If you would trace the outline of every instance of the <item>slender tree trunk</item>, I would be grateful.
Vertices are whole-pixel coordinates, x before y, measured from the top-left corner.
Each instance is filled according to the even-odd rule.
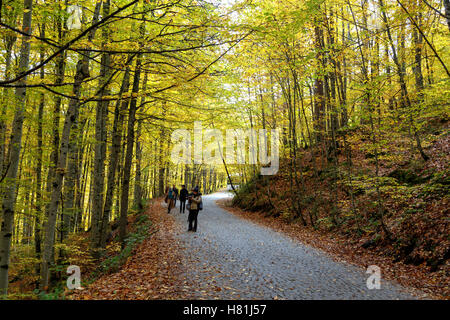
[[[46,190],[46,194],[50,194],[52,189],[52,183],[54,180],[56,170],[58,163],[60,136],[59,128],[60,126],[61,113],[62,97],[58,94],[55,99],[52,122],[53,126],[52,141],[52,151],[50,155],[50,162],[47,174]],[[56,75],[55,84],[59,85],[63,83],[65,76],[66,59],[67,55],[65,51],[56,57],[55,73]],[[63,27],[64,19],[60,17],[57,21],[57,26],[58,38],[60,45],[65,39],[66,31],[63,31]],[[49,211],[49,207],[50,203],[49,199],[45,198],[46,205],[45,206],[45,215],[47,215]],[[44,225],[44,231],[46,226]]]
[[[5,87],[2,93],[2,109],[0,119],[0,174],[3,176],[4,171],[6,171],[5,164],[6,153],[6,149],[7,143],[6,144],[7,132],[6,134],[7,127],[5,121],[7,108],[7,104],[9,92],[9,89]],[[17,38],[14,34],[13,36],[7,36],[5,43],[5,65],[4,74],[5,80],[9,80],[11,71],[12,53],[14,44]]]
[[[399,78],[401,90],[402,102],[402,106],[407,108],[408,116],[412,130],[413,130],[417,148],[420,154],[425,161],[429,159],[428,155],[426,155],[421,145],[421,141],[418,133],[415,127],[413,119],[411,112],[411,103],[409,97],[405,79],[405,74],[404,69],[401,64],[398,58],[397,53],[391,33],[390,26],[384,6],[383,0],[379,0],[383,21],[385,25],[387,34],[392,51],[393,60],[397,68],[397,73]]]
[[[84,231],[83,218],[84,207],[87,185],[88,173],[90,165],[90,159],[89,155],[91,150],[91,146],[89,144],[86,148],[86,156],[84,157],[84,161],[82,173],[82,177],[80,183],[80,185],[76,188],[81,191],[77,193],[76,203],[77,203],[76,207],[80,209],[76,211],[75,225],[75,232],[79,232]],[[83,159],[83,154],[81,154],[79,158]]]
[[[92,173],[93,189],[92,217],[91,232],[91,247],[95,250],[101,246],[102,221],[104,197],[105,169],[107,134],[107,123],[108,101],[99,101],[97,104],[96,113],[95,138],[96,139],[94,161],[94,169]],[[103,53],[101,58],[100,79],[100,84],[101,89],[98,95],[100,99],[109,94],[109,90],[107,84],[111,71],[110,66],[111,58],[109,53]],[[108,28],[102,28],[102,35],[103,39],[102,46],[104,49],[109,39],[109,35]],[[106,0],[103,5],[103,16],[109,15],[110,7],[110,1]]]
[[[165,192],[165,179],[164,181],[165,173],[165,166],[163,162],[163,148],[164,146],[163,141],[165,138],[165,131],[163,127],[160,132],[160,134],[159,151],[158,149],[159,154],[158,167],[159,165],[158,185],[158,196],[163,196]]]
[[[132,97],[130,102],[128,120],[127,141],[126,145],[125,162],[123,170],[122,191],[120,207],[121,209],[120,213],[119,234],[120,241],[123,247],[125,246],[125,242],[128,210],[130,178],[134,143],[134,130],[137,99],[136,95],[139,91],[139,86],[141,71],[141,58],[139,55],[136,62],[135,71],[133,80]]]
[[[72,96],[77,97],[70,100],[61,139],[61,144],[59,150],[58,163],[52,185],[52,191],[47,215],[48,219],[45,234],[44,251],[41,272],[41,290],[46,290],[49,283],[49,266],[51,263],[52,259],[51,255],[55,237],[55,227],[63,180],[66,169],[66,162],[69,149],[71,130],[78,117],[79,111],[79,101],[77,99],[80,95],[81,84],[85,78],[89,77],[89,62],[88,58],[84,58],[78,62]]]
[[[142,210],[142,197],[141,174],[142,150],[141,142],[140,142],[142,127],[142,121],[139,121],[138,124],[136,138],[136,158],[135,177],[134,202],[134,206],[140,210]],[[147,84],[148,76],[146,72],[144,78],[142,87],[144,92],[145,92]],[[142,97],[141,102],[141,106],[145,101],[145,97]]]
[[[22,133],[26,100],[26,87],[17,87],[15,93],[16,98],[15,115],[12,125],[12,129],[10,141],[10,164],[8,168],[6,177],[9,182],[5,187],[2,206],[3,218],[0,234],[0,294],[7,294],[8,282],[8,271],[10,259],[11,239],[13,229],[15,208],[16,180],[21,151]],[[24,0],[24,6],[22,32],[23,31],[19,62],[19,73],[27,70],[29,65],[30,49],[30,39],[33,4],[33,0]],[[26,83],[26,76],[17,83],[20,85]]]
[[[142,199],[141,176],[141,169],[142,153],[142,149],[140,141],[142,122],[140,121],[139,120],[136,135],[136,156],[135,173],[134,196],[134,207],[141,211],[142,208]]]
[[[447,24],[450,32],[450,0],[444,0],[445,14],[447,22]]]
[[[34,235],[35,251],[36,257],[39,261],[41,257],[41,229],[42,207],[42,173],[43,151],[43,115],[44,111],[45,97],[44,93],[41,93],[41,99],[38,110],[38,117],[37,140],[38,148],[37,153],[36,176],[36,193],[35,206],[36,210],[34,228]],[[41,27],[40,37],[45,38],[45,22]],[[43,80],[45,76],[45,68],[43,67],[40,71],[40,79]],[[41,63],[44,59],[44,52],[41,48],[40,57]],[[39,273],[39,262],[36,266],[37,275]]]
[[[414,71],[417,93],[418,91],[419,100],[422,100],[424,85],[424,83],[422,71],[422,50],[423,40],[422,35],[417,32],[416,28],[414,28],[413,31],[413,38],[414,48],[415,56],[414,54],[415,62],[415,63],[413,67],[413,73]],[[418,20],[420,24],[420,13],[419,15],[419,19]]]
[[[58,159],[58,164],[53,181],[50,201],[47,215],[48,219],[45,231],[44,249],[41,270],[41,281],[40,286],[41,290],[47,290],[49,283],[49,277],[50,275],[49,268],[52,261],[52,254],[55,237],[55,228],[60,197],[64,177],[66,169],[67,157],[69,149],[71,130],[74,124],[78,119],[80,102],[78,98],[80,97],[83,80],[89,77],[89,59],[90,55],[88,50],[83,57],[77,63],[72,95],[74,98],[70,99],[62,133]],[[101,6],[101,2],[97,2],[93,19],[93,24],[97,22]],[[91,32],[88,38],[92,40],[95,34],[95,27]]]
[[[79,185],[80,173],[79,168],[81,143],[84,130],[88,119],[83,119],[81,123],[74,121],[71,131],[69,140],[67,174],[64,178],[64,194],[63,198],[65,202],[64,209],[61,214],[60,239],[61,243],[66,238],[71,228],[70,227],[73,220],[76,214],[80,209],[76,204],[76,196],[79,191],[76,187]]]
[[[339,79],[341,91],[341,118],[340,127],[346,127],[348,123],[347,99],[347,60],[344,54],[342,65],[342,71],[340,61],[338,58],[337,65],[338,79]],[[345,24],[343,19],[342,21],[342,27],[341,36],[342,46],[346,46],[345,35]],[[344,7],[342,7],[341,12],[342,16],[344,16]]]
[[[121,99],[116,102],[114,117],[112,136],[112,140],[110,150],[110,157],[108,170],[104,209],[102,221],[102,236],[101,245],[103,248],[106,244],[106,228],[111,218],[111,210],[114,198],[114,192],[116,181],[116,174],[120,159],[120,155],[122,140],[122,131],[124,118],[123,113],[128,107],[129,99]],[[120,97],[129,90],[130,71],[128,67],[125,71],[120,91]]]
[[[325,104],[324,85],[323,78],[320,74],[320,72],[318,72],[315,77],[314,90],[314,100],[315,100],[313,113],[315,137],[317,143],[320,143],[325,129],[324,117],[325,109],[326,105]],[[315,35],[315,44],[316,52],[317,68],[320,69],[323,61],[323,54],[322,35],[321,20],[316,19],[316,24],[314,29]]]
[[[58,159],[60,138],[60,134],[59,130],[60,126],[61,112],[62,97],[58,94],[55,99],[53,114],[52,126],[53,130],[52,135],[52,151],[50,157],[50,163],[47,175],[47,179],[46,192],[50,194],[52,186],[51,184],[54,178],[56,168],[58,163]],[[65,77],[66,57],[66,53],[64,53],[59,55],[56,59],[56,68],[55,72],[56,74],[55,85],[59,85],[63,83]],[[65,32],[62,31],[62,22],[58,20],[58,26],[59,42],[63,42],[65,38]],[[46,210],[48,213],[48,204]]]

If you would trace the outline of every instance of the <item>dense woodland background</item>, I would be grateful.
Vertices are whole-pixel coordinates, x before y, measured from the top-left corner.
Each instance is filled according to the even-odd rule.
[[[5,294],[10,284],[13,290],[9,297],[49,292],[57,288],[67,265],[75,262],[96,265],[115,242],[117,253],[129,248],[131,236],[127,231],[127,220],[142,210],[147,199],[161,196],[169,184],[199,185],[203,193],[213,192],[231,182],[240,185],[234,204],[320,231],[342,233],[367,248],[380,248],[380,253],[409,264],[423,265],[443,279],[449,279],[448,259],[450,250],[448,205],[449,183],[449,64],[450,4],[448,0],[384,0],[370,1],[338,0],[282,1],[262,0],[229,2],[190,0],[161,1],[89,0],[74,1],[62,0],[2,0],[0,26],[1,47],[0,165],[1,180],[0,291]],[[172,131],[179,128],[191,129],[199,119],[206,128],[281,128],[281,169],[276,176],[259,176],[259,165],[174,165],[170,160]],[[67,29],[68,7],[76,3],[82,7],[81,29]]]

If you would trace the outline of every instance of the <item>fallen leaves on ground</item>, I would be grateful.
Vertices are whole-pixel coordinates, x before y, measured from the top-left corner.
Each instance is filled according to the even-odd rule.
[[[111,274],[102,276],[83,290],[74,293],[71,298],[77,300],[136,300],[159,299],[178,299],[184,296],[184,291],[191,288],[182,287],[180,279],[182,271],[179,244],[175,238],[175,231],[176,225],[173,217],[167,214],[165,209],[161,205],[161,201],[155,200],[146,212],[149,216],[153,223],[152,229],[156,227],[158,231],[143,241],[136,250],[135,254],[131,256],[122,268],[118,272]]]

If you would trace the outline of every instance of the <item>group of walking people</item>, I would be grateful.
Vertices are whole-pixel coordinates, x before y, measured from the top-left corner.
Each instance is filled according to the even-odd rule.
[[[190,193],[189,193],[184,184],[179,191],[174,184],[172,187],[168,188],[166,192],[165,201],[168,205],[168,213],[170,214],[172,209],[176,207],[176,201],[179,200],[180,204],[180,213],[185,213],[186,206],[189,213],[188,218],[188,231],[197,232],[197,219],[199,211],[203,209],[202,197],[198,186],[192,189]]]

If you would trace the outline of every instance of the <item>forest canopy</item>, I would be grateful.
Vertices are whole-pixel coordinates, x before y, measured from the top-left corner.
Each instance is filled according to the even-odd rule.
[[[190,0],[22,0],[2,0],[0,22],[0,201],[2,205],[0,243],[0,293],[6,294],[9,284],[28,270],[38,290],[48,291],[57,275],[55,266],[67,264],[71,236],[88,232],[89,252],[93,259],[99,259],[107,244],[112,224],[118,223],[119,241],[124,247],[127,234],[127,217],[144,206],[146,200],[162,196],[170,184],[185,184],[190,188],[198,185],[205,194],[232,184],[250,185],[257,178],[261,163],[240,165],[223,162],[215,165],[173,163],[170,158],[172,147],[171,134],[178,129],[194,130],[194,121],[201,121],[204,128],[231,129],[280,129],[282,172],[292,195],[292,217],[316,227],[323,218],[303,212],[308,177],[326,172],[332,177],[329,187],[333,205],[326,218],[327,223],[338,225],[348,218],[339,215],[339,203],[354,215],[357,210],[353,196],[358,184],[368,183],[374,192],[375,221],[384,235],[393,239],[395,232],[386,219],[382,186],[385,178],[400,163],[420,162],[423,168],[434,168],[447,178],[446,154],[436,155],[432,148],[436,140],[447,137],[450,94],[450,5],[448,0],[313,0],[291,1],[257,0],[216,1]],[[351,151],[370,154],[369,172],[361,173],[353,165]],[[340,182],[351,188],[348,198],[339,202]],[[268,194],[267,207],[273,207],[269,190],[258,192]],[[308,172],[303,161],[312,158]],[[447,247],[443,246],[438,255],[443,256]]]

